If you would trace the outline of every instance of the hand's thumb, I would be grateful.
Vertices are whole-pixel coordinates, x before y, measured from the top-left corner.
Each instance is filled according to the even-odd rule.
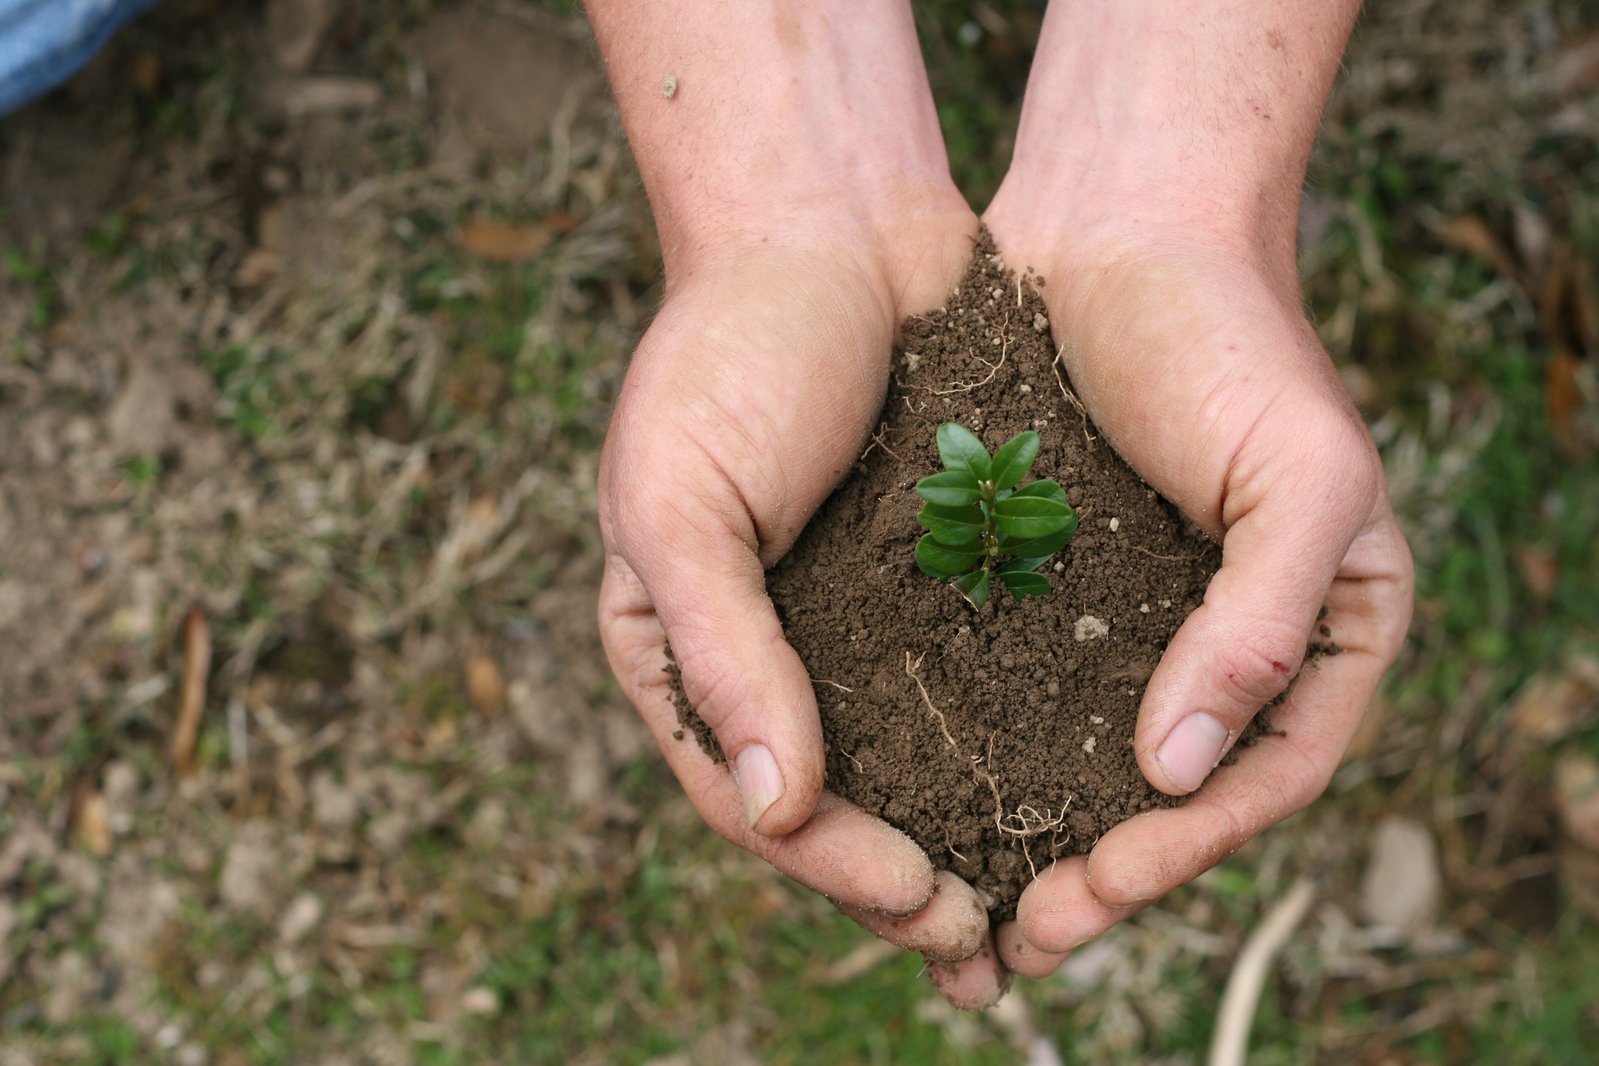
[[[1146,779],[1164,792],[1181,796],[1199,787],[1263,706],[1281,693],[1299,669],[1329,587],[1362,523],[1369,517],[1379,485],[1369,439],[1359,427],[1342,427],[1324,436],[1308,435],[1317,451],[1314,457],[1283,451],[1268,457],[1261,468],[1240,479],[1243,499],[1223,540],[1223,566],[1208,586],[1204,603],[1187,619],[1169,644],[1145,691],[1134,748]]]
[[[685,695],[716,736],[741,793],[749,825],[765,836],[779,836],[800,827],[811,814],[821,794],[824,769],[820,724],[814,693],[805,667],[787,641],[765,588],[764,571],[753,544],[753,530],[739,532],[709,507],[693,517],[666,507],[644,509],[656,520],[649,545],[629,545],[626,553],[649,593],[679,667]]]

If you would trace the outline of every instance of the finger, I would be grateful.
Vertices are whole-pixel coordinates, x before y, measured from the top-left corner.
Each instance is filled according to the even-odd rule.
[[[1046,977],[1054,973],[1069,956],[1064,952],[1047,952],[1032,944],[1022,931],[1018,921],[1002,923],[994,932],[995,945],[1002,963],[1008,970],[1017,975],[1035,979]]]
[[[742,800],[727,767],[712,760],[680,725],[665,668],[663,630],[639,581],[624,561],[614,557],[608,560],[600,597],[600,628],[611,666],[625,694],[635,705],[702,818],[725,839],[761,857],[788,876],[840,904],[908,917],[926,908],[934,890],[933,868],[925,853],[904,834],[833,795],[824,792],[811,819],[796,831],[775,839],[749,829]]]
[[[642,486],[628,506],[633,513],[651,516],[647,530],[630,524],[614,530],[615,544],[647,591],[679,666],[684,694],[717,738],[742,796],[745,822],[766,836],[779,836],[800,827],[813,810],[822,788],[824,765],[820,722],[808,671],[786,640],[765,586],[765,576],[754,526],[731,484],[718,476],[708,455],[690,464],[709,473],[692,487],[648,471],[617,474],[616,482]],[[679,457],[683,450],[662,445]],[[680,441],[690,451],[698,445]]]
[[[1063,959],[1068,953],[1136,913],[1144,905],[1114,906],[1096,896],[1087,879],[1088,857],[1076,856],[1055,862],[1025,889],[1018,905],[1016,932],[1034,951]]]
[[[1361,526],[1374,511],[1381,470],[1363,426],[1340,409],[1310,405],[1320,413],[1296,418],[1302,424],[1266,426],[1253,438],[1274,441],[1272,448],[1244,449],[1229,471],[1222,567],[1209,584],[1203,604],[1184,622],[1164,653],[1143,697],[1134,743],[1139,764],[1151,785],[1174,796],[1190,793],[1201,785],[1261,707],[1281,693],[1301,664],[1308,639],[1328,589]],[[1298,441],[1302,452],[1282,450],[1281,441]],[[1284,403],[1285,412],[1307,406]]]
[[[1181,807],[1145,813],[1114,828],[1098,842],[1088,860],[1087,881],[1097,899],[1111,905],[1130,905],[1154,899],[1208,870],[1258,832],[1304,807],[1324,790],[1348,746],[1385,670],[1397,655],[1409,623],[1412,583],[1409,554],[1389,515],[1352,547],[1348,576],[1340,577],[1330,589],[1328,623],[1342,652],[1308,664],[1283,703],[1273,709],[1273,723],[1283,734],[1262,737],[1232,765],[1220,769],[1206,786]],[[1058,946],[1072,937],[1049,941]]]
[[[985,932],[984,939],[976,954],[962,962],[952,964],[928,961],[928,973],[943,998],[958,1009],[972,1011],[987,1009],[997,1004],[1009,989],[1011,977],[1000,961],[991,936]]]
[[[954,963],[965,961],[976,955],[983,945],[989,926],[987,913],[972,887],[948,870],[935,873],[934,893],[928,905],[918,913],[909,917],[894,917],[875,910],[839,903],[840,910],[862,927],[896,946],[923,954],[931,961]]]

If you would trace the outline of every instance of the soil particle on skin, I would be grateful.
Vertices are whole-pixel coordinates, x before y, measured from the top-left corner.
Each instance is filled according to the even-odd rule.
[[[1197,605],[1220,562],[1220,550],[1138,477],[1088,421],[1056,360],[1043,305],[1033,286],[1005,269],[985,232],[967,275],[945,307],[906,322],[879,430],[849,479],[826,501],[789,554],[769,574],[769,590],[787,634],[814,679],[826,739],[828,788],[912,835],[938,865],[975,884],[995,921],[1013,917],[1021,890],[1055,857],[1085,852],[1111,827],[1139,812],[1177,802],[1148,786],[1131,749],[1141,694],[1172,634]],[[1080,515],[1079,532],[1063,552],[1043,568],[1055,591],[1018,604],[998,586],[989,606],[976,611],[954,590],[919,572],[912,555],[918,537],[916,480],[941,469],[934,431],[944,421],[959,421],[992,450],[1023,429],[1037,429],[1043,441],[1030,478],[1056,478]],[[680,694],[681,719],[714,755],[714,739]]]

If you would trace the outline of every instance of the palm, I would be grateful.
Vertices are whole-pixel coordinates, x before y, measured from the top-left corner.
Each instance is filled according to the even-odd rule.
[[[1297,289],[1208,249],[1184,249],[1169,241],[1157,255],[1105,256],[1101,265],[1064,278],[1051,298],[1073,382],[1106,436],[1144,477],[1223,544],[1224,562],[1202,605],[1175,636],[1145,693],[1135,745],[1146,776],[1161,789],[1180,794],[1195,787],[1170,776],[1157,753],[1182,719],[1200,710],[1223,723],[1231,743],[1260,706],[1279,693],[1297,668],[1322,606],[1344,654],[1307,670],[1273,718],[1285,735],[1268,737],[1204,785],[1187,805],[1135,818],[1103,837],[1089,857],[1059,864],[1028,889],[1020,909],[1021,931],[1034,946],[1056,952],[1097,934],[1135,908],[1190,880],[1259,831],[1310,802],[1325,787],[1409,624],[1411,563],[1383,491],[1381,465],[1369,438],[1297,301]]]
[[[894,327],[905,315],[931,307],[946,293],[970,254],[975,218],[962,209],[921,227],[887,268],[864,261],[854,249],[814,247],[802,253],[764,248],[711,265],[674,288],[635,356],[602,457],[600,504],[608,554],[600,607],[602,634],[615,672],[706,821],[724,836],[833,899],[864,925],[937,961],[971,958],[987,938],[986,917],[972,890],[947,874],[935,877],[926,856],[904,835],[822,790],[820,724],[808,675],[784,637],[764,589],[764,568],[783,555],[817,506],[858,457],[885,392]],[[733,776],[679,734],[661,650],[671,640],[687,694],[733,761]],[[751,805],[739,779],[740,749],[756,743],[772,748],[782,769],[784,793],[769,806]],[[968,1006],[990,1001],[999,985],[992,951],[965,965],[933,969],[947,996]],[[891,922],[884,913],[915,917]]]

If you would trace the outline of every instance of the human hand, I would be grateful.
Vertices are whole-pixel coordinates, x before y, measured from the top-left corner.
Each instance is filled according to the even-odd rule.
[[[784,0],[764,6],[590,0],[587,6],[656,218],[668,282],[664,306],[635,354],[602,454],[600,512],[608,559],[600,604],[602,632],[615,675],[654,733],[692,801],[716,831],[827,896],[869,930],[928,956],[933,980],[952,1003],[972,1008],[996,1001],[1004,984],[983,908],[971,887],[933,867],[909,838],[822,790],[823,752],[812,682],[784,637],[764,587],[764,568],[785,552],[818,504],[858,457],[885,394],[893,334],[900,320],[941,303],[970,258],[977,220],[952,183],[907,3],[860,5],[850,0]],[[661,649],[670,639],[687,695],[716,734],[733,770],[710,761],[692,740],[679,740]]]
[[[1325,789],[1409,625],[1412,563],[1387,499],[1380,460],[1362,422],[1300,306],[1294,276],[1244,242],[1132,234],[1100,247],[1086,243],[1045,262],[1000,209],[990,220],[1008,263],[1040,265],[1057,342],[1078,395],[1111,444],[1153,485],[1223,545],[1223,566],[1208,587],[1204,604],[1176,632],[1145,692],[1134,743],[1140,765],[1151,784],[1170,795],[1194,794],[1183,806],[1137,816],[1106,834],[1087,856],[1056,863],[1025,891],[1015,924],[999,931],[1001,958],[1025,976],[1047,973],[1073,948],[1209,868],[1261,830],[1308,804]],[[1283,735],[1264,736],[1229,766],[1213,770],[1253,716],[1295,679],[1323,606],[1341,654],[1307,665],[1271,718]]]
[[[1280,0],[1268,10],[1175,0],[1157,5],[1081,0],[1049,7],[1029,84],[1012,168],[985,219],[1010,267],[1042,273],[1052,326],[1077,392],[1105,436],[1144,478],[1223,544],[1223,564],[1200,607],[1178,630],[1145,690],[1133,746],[1144,774],[1162,792],[1193,795],[1182,807],[1138,815],[1107,833],[1088,855],[1056,863],[1023,892],[1016,920],[995,933],[1001,960],[1024,976],[1048,974],[1070,950],[1220,861],[1256,833],[1306,805],[1325,788],[1408,627],[1413,581],[1410,555],[1392,515],[1374,445],[1301,308],[1295,261],[1297,201],[1315,129],[1358,7],[1358,0]],[[1295,678],[1322,605],[1342,654],[1308,665],[1272,716],[1285,735],[1264,737],[1228,767],[1214,768],[1251,718]]]
[[[764,569],[786,552],[815,508],[857,459],[885,391],[894,329],[907,314],[935,306],[957,279],[970,252],[976,217],[961,204],[899,232],[890,254],[867,238],[845,240],[841,222],[819,227],[814,240],[747,241],[690,264],[676,263],[670,295],[636,352],[601,458],[600,510],[607,557],[600,609],[602,635],[614,671],[702,816],[717,832],[832,900],[864,926],[903,947],[925,953],[941,991],[958,1006],[981,1006],[997,998],[1002,986],[984,909],[971,888],[950,874],[935,875],[927,856],[907,836],[823,790],[822,739],[811,680],[785,639],[765,590]],[[661,648],[670,639],[688,697],[717,735],[729,765],[716,765],[678,725]]]

